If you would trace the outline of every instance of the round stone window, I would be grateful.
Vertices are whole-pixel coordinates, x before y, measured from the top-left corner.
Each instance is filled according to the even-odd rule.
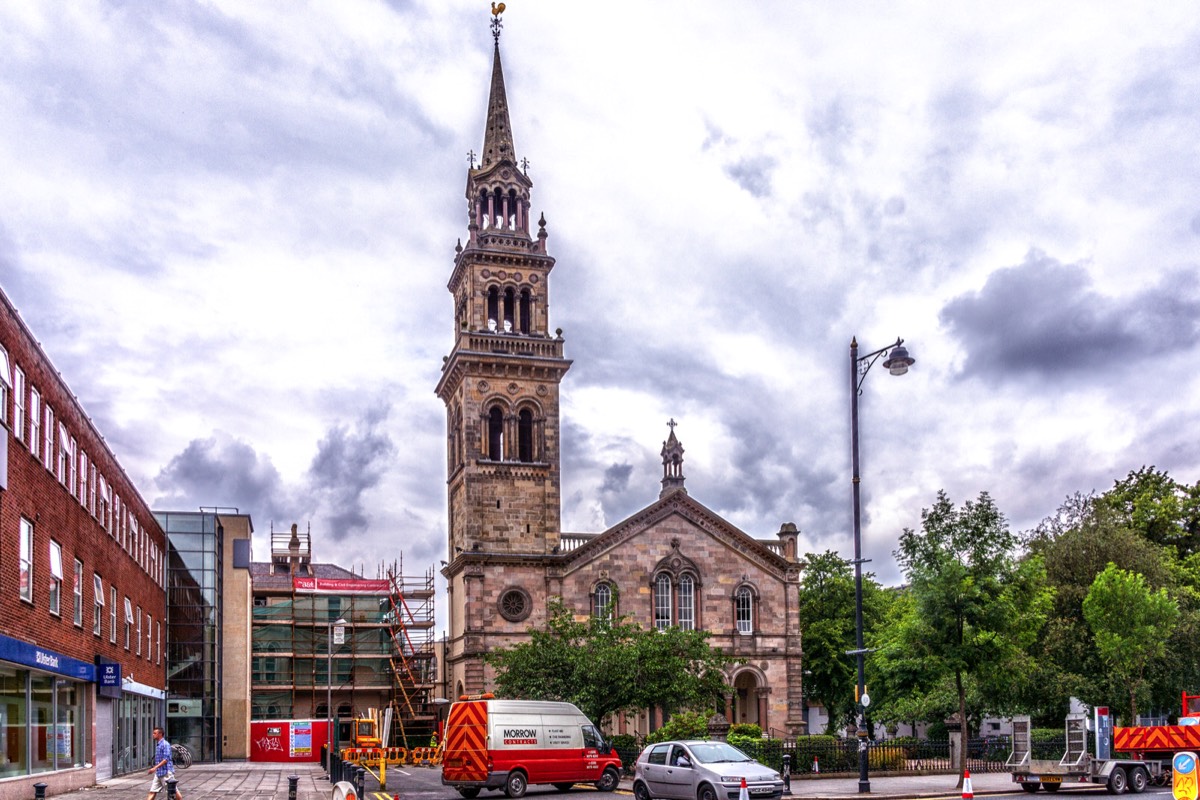
[[[519,622],[529,617],[532,605],[530,595],[521,588],[511,588],[502,593],[499,600],[499,611],[506,620],[513,622]]]

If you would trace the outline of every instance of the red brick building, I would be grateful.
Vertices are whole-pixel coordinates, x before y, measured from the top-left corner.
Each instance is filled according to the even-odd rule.
[[[152,754],[151,728],[163,720],[165,607],[164,574],[165,537],[151,511],[68,386],[6,295],[0,290],[0,799],[32,797],[31,783],[46,782],[50,794],[91,785],[112,775],[148,765]]]

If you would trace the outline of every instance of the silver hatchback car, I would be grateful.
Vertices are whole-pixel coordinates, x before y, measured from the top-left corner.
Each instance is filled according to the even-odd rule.
[[[779,773],[757,762],[735,747],[725,742],[717,741],[688,740],[665,742],[646,746],[636,762],[633,790],[635,800],[738,800],[743,778],[751,800],[771,800],[782,796],[784,784]]]

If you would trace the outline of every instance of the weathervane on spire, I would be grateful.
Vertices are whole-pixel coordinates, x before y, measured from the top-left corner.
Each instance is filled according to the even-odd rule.
[[[505,4],[502,2],[498,3],[492,2],[492,14],[493,18],[491,22],[492,33],[497,46],[503,25],[501,16],[505,10]]]

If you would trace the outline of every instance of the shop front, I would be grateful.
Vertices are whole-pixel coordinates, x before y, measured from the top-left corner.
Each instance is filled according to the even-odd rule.
[[[95,783],[95,771],[92,763],[91,718],[91,699],[96,670],[92,664],[0,634],[0,800],[27,798],[33,795],[32,783],[45,782],[52,793],[90,786]]]

